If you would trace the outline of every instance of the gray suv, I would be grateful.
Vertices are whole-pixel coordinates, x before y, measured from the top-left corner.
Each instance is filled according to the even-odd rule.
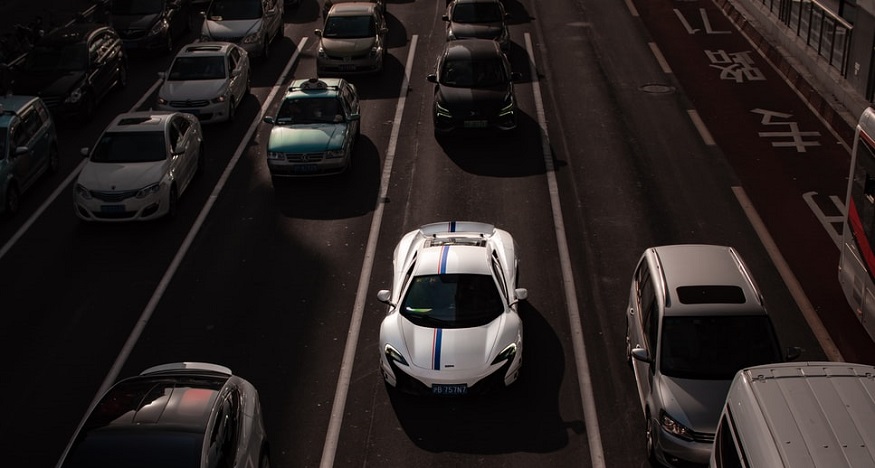
[[[274,39],[283,37],[284,32],[283,28],[284,2],[280,0],[212,0],[206,11],[200,37],[200,41],[219,41],[235,43],[245,49],[250,57],[267,59],[269,55],[270,44]]]
[[[791,348],[783,355],[772,323],[766,311],[762,296],[743,260],[733,248],[713,245],[671,245],[646,249],[633,275],[626,316],[626,358],[634,371],[640,402],[645,418],[645,434],[648,456],[652,462],[673,466],[708,463],[717,423],[730,385],[737,371],[746,367],[793,359],[799,355],[799,348]]]
[[[59,155],[55,124],[45,103],[39,97],[10,95],[0,96],[0,211],[11,215],[18,211],[21,194],[36,182],[41,174],[57,172],[59,165]]]

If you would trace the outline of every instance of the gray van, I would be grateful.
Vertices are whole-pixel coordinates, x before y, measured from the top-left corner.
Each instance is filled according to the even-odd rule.
[[[740,370],[733,380],[720,418],[709,466],[716,468],[820,468],[875,467],[875,366],[840,362],[805,362],[757,366]]]
[[[18,211],[20,204],[20,197],[42,174],[57,172],[59,165],[59,154],[55,124],[45,103],[39,97],[10,95],[0,96],[0,211],[11,215]]]
[[[274,39],[283,36],[284,32],[283,28],[284,2],[280,0],[212,0],[206,11],[200,37],[200,41],[213,41],[232,42],[244,48],[250,56],[267,59],[269,55],[269,46]]]

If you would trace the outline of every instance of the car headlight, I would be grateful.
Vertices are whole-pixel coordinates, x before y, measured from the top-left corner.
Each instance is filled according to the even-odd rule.
[[[435,111],[437,115],[446,117],[451,118],[452,114],[449,109],[448,109],[442,105],[440,101],[437,98],[435,101]]]
[[[378,46],[373,46],[370,50],[369,55],[372,59],[380,55],[379,54],[381,49],[382,48]]]
[[[326,55],[324,48],[320,46],[317,50],[317,56],[325,59]]]
[[[517,343],[512,343],[509,345],[497,355],[490,365],[494,365],[506,360],[512,360],[517,352]]]
[[[135,198],[144,198],[160,191],[160,183],[154,183],[143,188],[138,191]]]
[[[681,439],[693,442],[692,431],[680,423],[663,410],[661,411],[659,420],[660,424],[665,431]]]
[[[155,23],[151,29],[149,35],[159,35],[164,33],[168,28],[168,24],[166,20],[162,20]]]
[[[286,158],[285,153],[280,152],[268,151],[267,154],[268,159],[273,160],[286,160]]]
[[[388,360],[397,362],[402,365],[408,366],[407,362],[404,358],[395,348],[388,344],[386,344],[384,352]]]
[[[226,101],[227,99],[226,95],[224,94],[210,100],[211,103],[221,103]]]
[[[78,183],[75,187],[75,194],[79,197],[83,199],[88,199],[88,200],[92,199],[92,196],[89,190],[83,186],[79,184]]]
[[[508,93],[503,102],[502,107],[499,113],[500,117],[508,114],[512,114],[515,110],[515,103],[513,94]]]
[[[451,31],[448,32],[447,36],[447,40],[449,41],[456,40],[457,38],[455,32],[451,30]]]
[[[65,99],[65,103],[75,103],[79,102],[82,98],[84,94],[81,87],[80,87],[73,90]]]
[[[260,38],[260,34],[261,33],[257,32],[248,35],[243,38],[241,42],[244,44],[249,44],[258,43]]]
[[[336,150],[327,150],[325,153],[325,157],[328,158],[340,158],[344,156],[344,152],[343,149],[338,149]]]
[[[169,100],[159,96],[157,99],[157,104],[162,105],[167,105],[169,102]]]

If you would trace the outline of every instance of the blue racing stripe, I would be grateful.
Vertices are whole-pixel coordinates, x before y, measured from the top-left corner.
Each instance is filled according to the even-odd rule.
[[[446,274],[446,267],[448,255],[448,251],[450,247],[448,244],[442,247],[440,256],[439,265],[439,274]]]
[[[436,328],[434,333],[433,350],[433,370],[440,370],[440,359],[442,336],[442,329]]]
[[[450,222],[449,231],[450,232],[455,232],[456,230],[456,222],[454,221],[452,222]]]

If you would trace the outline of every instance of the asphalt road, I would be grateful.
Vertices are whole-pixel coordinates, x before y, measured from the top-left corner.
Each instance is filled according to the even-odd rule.
[[[317,2],[308,0],[286,14],[285,37],[273,45],[271,60],[255,67],[252,96],[238,108],[236,121],[206,128],[209,167],[181,201],[179,217],[171,222],[110,226],[80,224],[71,210],[71,180],[81,162],[78,148],[90,146],[113,115],[152,103],[156,73],[168,66],[169,56],[138,56],[130,61],[129,85],[103,102],[93,122],[61,127],[62,169],[26,193],[20,215],[0,221],[0,281],[6,321],[0,331],[0,353],[8,357],[0,385],[0,397],[11,402],[0,426],[0,448],[13,466],[53,466],[101,386],[159,363],[184,360],[220,362],[256,385],[264,405],[274,467],[318,466],[329,457],[335,466],[645,466],[643,421],[632,375],[624,363],[624,313],[632,270],[643,249],[654,244],[698,242],[734,245],[745,257],[762,289],[784,346],[803,346],[805,360],[827,359],[736,196],[743,187],[814,306],[835,320],[842,352],[863,363],[875,356],[851,320],[836,280],[837,249],[801,195],[815,190],[822,197],[842,193],[848,156],[759,56],[750,55],[763,80],[738,83],[724,80],[704,50],[742,52],[750,48],[738,34],[688,34],[668,0],[634,4],[641,16],[633,16],[625,3],[591,1],[505,2],[512,16],[510,61],[524,79],[515,87],[523,114],[518,134],[507,138],[486,135],[435,140],[431,125],[431,85],[424,80],[444,42],[443,4],[423,1],[389,2],[389,57],[381,76],[351,78],[362,94],[362,132],[351,172],[335,177],[272,182],[263,159],[269,128],[257,122],[292,78],[315,76]],[[387,392],[378,371],[377,331],[385,309],[373,295],[390,284],[391,252],[402,234],[424,223],[447,220],[485,220],[510,231],[521,246],[520,286],[529,288],[529,300],[521,307],[526,337],[523,378],[511,388],[490,397],[446,400],[403,397]],[[760,136],[763,114],[754,108],[792,115],[799,128],[820,134],[819,145],[797,154]],[[700,0],[679,7],[693,21],[704,7],[713,31],[735,30],[710,1]],[[716,142],[709,145],[689,116],[696,109]],[[673,70],[666,74],[648,43],[656,43]],[[335,405],[339,379],[346,383],[343,411]],[[344,361],[349,339],[355,344],[354,361]]]

